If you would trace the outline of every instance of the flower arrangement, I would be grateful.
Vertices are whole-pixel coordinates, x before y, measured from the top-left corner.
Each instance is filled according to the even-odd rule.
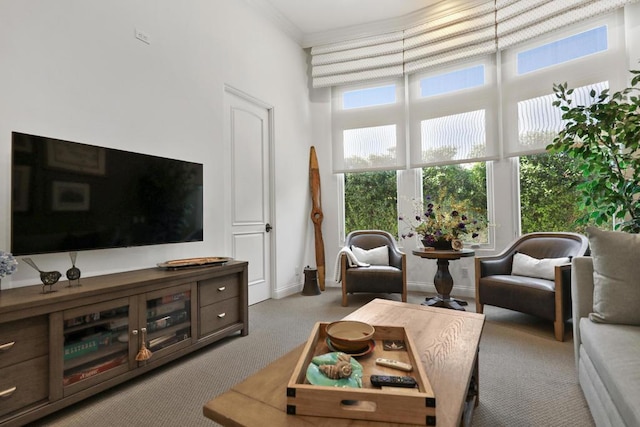
[[[408,230],[402,234],[402,238],[409,238],[419,234],[424,245],[430,247],[450,245],[454,249],[458,250],[463,248],[461,237],[471,233],[471,238],[477,238],[480,230],[484,227],[484,220],[478,217],[471,217],[472,209],[463,202],[455,202],[447,200],[440,202],[433,201],[431,197],[427,195],[424,207],[420,204],[416,203],[414,215],[410,220],[400,215],[399,220],[406,224]]]
[[[0,278],[4,277],[11,274],[17,270],[18,263],[11,253],[0,251]]]

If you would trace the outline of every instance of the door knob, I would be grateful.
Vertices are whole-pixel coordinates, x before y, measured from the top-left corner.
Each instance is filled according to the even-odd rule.
[[[268,232],[270,232],[272,229],[272,227],[268,222],[265,227],[265,231]]]

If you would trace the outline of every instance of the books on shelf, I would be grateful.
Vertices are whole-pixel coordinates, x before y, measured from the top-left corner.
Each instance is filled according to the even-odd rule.
[[[147,331],[151,332],[169,327],[186,321],[188,318],[187,310],[181,310],[163,317],[153,320],[147,321]]]
[[[174,294],[163,296],[165,297],[159,298],[162,304],[167,304],[174,301],[185,300],[191,299],[190,298],[190,291],[185,291],[183,292],[179,292]]]
[[[66,386],[91,377],[127,362],[128,354],[126,353],[119,356],[98,362],[94,365],[85,368],[78,372],[64,376],[63,381],[63,385]]]
[[[108,346],[111,342],[111,338],[112,334],[109,332],[102,332],[83,337],[81,340],[73,342],[64,346],[64,360],[67,360],[82,356],[97,351],[101,347]]]
[[[180,310],[185,308],[185,300],[179,300],[157,306],[155,307],[151,307],[147,309],[147,318],[151,318],[164,315],[175,311]]]

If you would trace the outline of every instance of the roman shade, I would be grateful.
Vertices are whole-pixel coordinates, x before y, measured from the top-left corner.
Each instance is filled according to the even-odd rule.
[[[313,87],[330,87],[384,78],[398,77],[445,64],[493,53],[579,21],[604,14],[638,0],[477,0],[457,2],[454,6],[437,5],[424,9],[424,17],[419,24],[398,31],[311,47],[311,59]]]

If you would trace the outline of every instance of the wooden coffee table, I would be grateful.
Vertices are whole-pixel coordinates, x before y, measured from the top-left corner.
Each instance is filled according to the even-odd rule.
[[[363,321],[376,325],[404,326],[414,341],[437,400],[436,411],[437,426],[469,425],[474,408],[478,403],[478,347],[484,323],[484,315],[480,314],[435,308],[380,299],[376,299],[344,318]],[[286,414],[286,388],[303,348],[301,345],[224,393],[206,403],[202,409],[205,416],[225,426],[314,426],[327,425],[329,418]],[[331,418],[330,426],[368,426],[372,425],[403,426],[407,424],[394,424]]]

